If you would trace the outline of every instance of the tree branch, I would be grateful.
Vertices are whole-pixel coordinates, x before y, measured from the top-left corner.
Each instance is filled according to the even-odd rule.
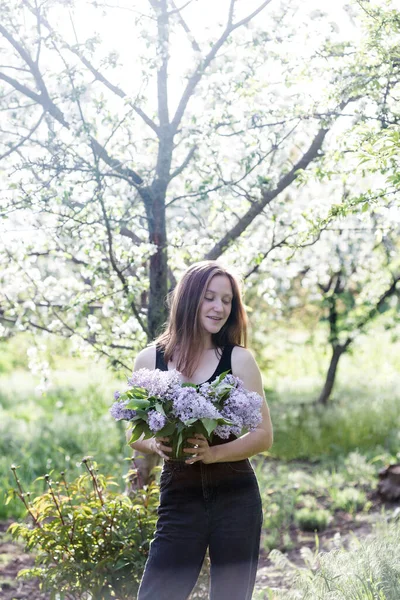
[[[120,161],[110,156],[104,147],[94,138],[90,135],[90,141],[92,148],[94,152],[100,159],[111,167],[116,171],[127,178],[132,184],[132,182],[136,185],[140,185],[143,183],[143,179],[135,172],[128,168],[123,166]]]
[[[119,87],[113,84],[84,57],[78,49],[71,46],[65,42],[63,42],[68,49],[78,57],[81,61],[94,76],[96,80],[97,80],[104,84],[108,89],[121,98],[126,98],[127,94]],[[139,107],[132,103],[132,108],[153,131],[158,135],[159,133],[159,128],[155,122]]]
[[[111,264],[122,284],[124,293],[135,316],[143,331],[148,335],[148,330],[139,313],[129,291],[129,288],[125,277],[123,273],[119,268],[115,259],[113,247],[112,231],[100,188],[97,191],[98,202],[99,201],[103,215],[104,221],[106,228],[108,242],[109,256]]]
[[[64,115],[60,110],[51,100],[47,93],[43,96],[42,94],[38,94],[23,84],[20,83],[15,79],[3,73],[0,73],[0,79],[6,82],[10,85],[16,90],[33,100],[38,104],[42,106],[46,112],[47,112],[52,116],[59,122],[64,126],[69,129],[69,125],[65,119]]]
[[[258,271],[260,267],[262,262],[266,259],[273,250],[279,247],[281,247],[285,245],[287,240],[293,234],[289,234],[276,243],[273,238],[270,248],[265,252],[264,252],[259,261],[256,265],[245,274],[243,279],[245,280],[249,278],[252,274]]]
[[[126,227],[121,225],[120,230],[120,234],[123,236],[127,237],[133,241],[138,245],[143,243],[139,236],[137,236],[134,232],[130,230]]]
[[[233,24],[228,23],[228,24],[221,36],[213,46],[203,62],[199,64],[187,83],[186,87],[180,100],[171,124],[174,132],[176,132],[182,119],[188,103],[205,71],[216,56],[222,46],[234,30],[246,24],[264,9],[272,0],[264,0],[264,2],[252,13],[237,23]]]
[[[376,304],[367,314],[361,321],[357,323],[357,329],[362,329],[370,321],[374,318],[381,307],[382,307],[386,300],[394,294],[400,292],[396,285],[400,282],[400,274],[393,277],[393,281],[391,285],[381,296]],[[351,338],[351,342],[354,340],[355,336]]]
[[[174,0],[170,0],[171,5],[174,7],[174,10],[169,12],[170,16],[171,15],[176,13],[179,22],[186,33],[194,51],[201,53],[201,50],[190,29],[183,18],[181,14],[181,10],[191,2],[187,2],[182,8],[178,9],[175,4]]]
[[[2,155],[0,155],[0,161],[2,160],[11,154],[23,145],[27,140],[31,138],[31,137],[40,125],[43,119],[45,113],[43,112],[40,117],[38,121],[26,136],[22,137],[18,143],[10,148]]]
[[[253,204],[243,216],[207,254],[205,260],[216,260],[228,247],[232,242],[238,238],[269,203],[273,200],[297,178],[297,172],[301,169],[305,169],[317,156],[321,148],[326,135],[329,129],[321,128],[316,135],[308,149],[288,173],[281,177],[275,189],[263,192],[261,200]]]
[[[197,144],[190,149],[188,154],[187,156],[181,165],[172,173],[170,177],[170,181],[182,173],[185,168],[186,168],[193,157],[197,149]]]
[[[71,129],[61,110],[54,104],[49,95],[45,84],[38,67],[20,43],[15,40],[4,27],[0,25],[0,31],[18,52],[29,67],[37,85],[40,90],[40,94],[38,94],[16,80],[3,73],[0,73],[0,78],[8,83],[18,91],[42,106],[46,112],[47,112],[60,123],[68,129]],[[93,137],[89,136],[90,142],[93,150],[97,155],[101,159],[118,172],[125,176],[136,185],[140,185],[144,182],[139,175],[130,169],[123,167],[119,161],[110,157],[103,146]]]

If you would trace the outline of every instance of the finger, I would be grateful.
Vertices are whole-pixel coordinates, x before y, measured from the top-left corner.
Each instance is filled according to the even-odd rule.
[[[160,450],[161,450],[165,452],[172,452],[172,448],[168,446],[162,445],[162,444],[159,446]]]

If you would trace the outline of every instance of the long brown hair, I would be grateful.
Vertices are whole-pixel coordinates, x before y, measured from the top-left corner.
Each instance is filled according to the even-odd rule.
[[[230,315],[227,321],[218,333],[212,334],[212,341],[216,348],[220,349],[229,344],[247,347],[247,315],[241,297],[240,287],[237,278],[219,263],[215,261],[203,261],[192,264],[184,274],[169,298],[170,311],[169,318],[165,331],[156,339],[156,345],[163,349],[166,365],[176,353],[176,368],[187,377],[191,377],[196,368],[201,350],[202,328],[199,316],[199,310],[209,284],[212,278],[217,275],[223,275],[228,277],[231,283],[233,296]]]

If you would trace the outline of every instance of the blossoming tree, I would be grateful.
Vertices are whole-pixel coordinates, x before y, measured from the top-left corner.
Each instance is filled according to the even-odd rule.
[[[221,0],[218,4],[209,0],[177,6],[173,0],[136,1],[126,6],[97,2],[96,6],[58,1],[43,4],[24,0],[16,6],[0,0],[2,53],[0,111],[2,183],[1,214],[8,223],[3,232],[0,253],[2,269],[0,308],[3,336],[22,329],[67,337],[79,350],[91,348],[94,354],[105,356],[112,368],[131,370],[134,353],[156,335],[166,318],[165,294],[175,285],[175,274],[193,260],[225,257],[250,274],[285,244],[302,244],[296,237],[309,223],[303,209],[320,208],[306,175],[313,166],[313,176],[325,176],[329,170],[323,154],[335,146],[338,132],[353,131],[354,124],[380,116],[384,105],[386,120],[392,115],[398,64],[373,63],[352,33],[363,30],[359,22],[365,3],[350,16],[358,21],[349,32],[319,11],[309,10],[305,3]],[[287,195],[291,194],[294,211],[288,222],[284,216]],[[293,192],[294,182],[303,182],[309,192]],[[394,46],[392,31],[379,43]],[[381,15],[386,12],[382,2],[376,2]],[[206,21],[204,14],[215,14],[213,22]],[[118,30],[118,41],[109,35]]]

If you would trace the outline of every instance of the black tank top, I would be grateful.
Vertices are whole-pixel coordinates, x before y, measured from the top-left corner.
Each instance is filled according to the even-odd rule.
[[[223,348],[220,359],[215,371],[207,381],[201,383],[210,383],[221,374],[227,371],[231,372],[231,356],[234,345],[227,345]],[[165,362],[164,357],[164,351],[160,347],[156,347],[156,363],[155,368],[163,371],[167,371],[168,367]]]
[[[231,372],[231,356],[234,345],[226,345],[222,351],[220,359],[216,369],[211,377],[205,383],[210,383],[217,377],[224,372],[227,371]],[[155,368],[159,369],[163,371],[167,371],[168,367],[165,362],[164,357],[164,352],[161,348],[156,346],[156,363]],[[230,434],[229,438],[225,439],[221,438],[214,434],[213,434],[209,445],[211,446],[223,444],[238,439],[234,434]]]

